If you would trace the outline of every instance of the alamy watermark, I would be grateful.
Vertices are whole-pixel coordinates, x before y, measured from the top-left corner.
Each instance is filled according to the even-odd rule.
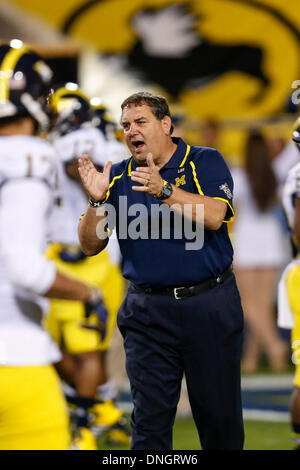
[[[114,205],[108,203],[98,208],[96,212],[97,216],[105,216],[97,225],[96,232],[99,239],[106,239],[109,235],[112,229],[117,228],[118,236],[120,240],[130,239],[135,240],[141,239],[146,240],[168,240],[172,239],[177,240],[185,240],[185,250],[199,250],[203,247],[204,241],[204,204],[176,204],[169,206],[166,204],[151,204],[150,210],[146,205],[138,203],[128,205],[128,200],[127,196],[119,196],[118,219],[116,210]]]
[[[296,105],[300,104],[300,80],[296,80],[292,82],[291,88],[296,89],[292,94],[291,96],[291,100],[294,105]]]

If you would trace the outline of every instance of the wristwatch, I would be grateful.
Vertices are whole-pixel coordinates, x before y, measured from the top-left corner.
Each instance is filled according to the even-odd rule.
[[[160,200],[164,200],[168,198],[172,195],[173,191],[173,189],[171,183],[164,181],[164,185],[160,192],[155,196],[156,198]]]

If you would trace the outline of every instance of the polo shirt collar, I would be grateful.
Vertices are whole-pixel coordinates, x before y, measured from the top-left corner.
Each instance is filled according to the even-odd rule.
[[[174,169],[179,167],[185,159],[187,155],[188,146],[187,145],[181,138],[176,137],[172,137],[172,139],[173,143],[177,144],[177,147],[174,153],[171,157],[170,160],[159,170],[166,169]],[[131,175],[131,171],[134,171],[138,165],[136,161],[135,161],[133,157],[131,157],[131,158],[128,165],[128,175]]]
[[[170,159],[161,169],[174,169],[179,167],[182,163],[185,157],[187,150],[187,144],[180,138],[176,137],[172,137],[172,139],[173,143],[177,144],[177,147],[174,153]]]

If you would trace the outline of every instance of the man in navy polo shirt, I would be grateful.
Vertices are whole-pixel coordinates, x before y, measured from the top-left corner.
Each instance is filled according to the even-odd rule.
[[[183,374],[185,373],[191,407],[203,449],[242,449],[244,440],[240,383],[240,362],[243,327],[243,314],[239,294],[231,267],[233,254],[226,223],[233,218],[232,198],[233,182],[228,168],[221,154],[214,149],[187,145],[183,140],[171,136],[173,127],[167,101],[162,97],[143,92],[132,95],[123,102],[121,122],[125,138],[132,157],[111,167],[111,162],[106,163],[103,173],[98,173],[87,156],[80,157],[79,170],[84,185],[90,197],[89,206],[79,225],[79,236],[83,252],[90,257],[104,249],[108,242],[107,213],[109,230],[115,224],[123,259],[122,266],[123,274],[131,283],[118,315],[118,325],[124,339],[127,372],[130,381],[134,408],[131,419],[132,431],[132,449],[172,449],[172,432]]]

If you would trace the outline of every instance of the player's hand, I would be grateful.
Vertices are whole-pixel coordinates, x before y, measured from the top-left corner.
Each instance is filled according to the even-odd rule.
[[[102,341],[105,339],[107,331],[107,325],[108,313],[100,291],[96,288],[91,289],[91,296],[89,301],[85,303],[85,315],[88,319],[93,313],[97,315],[99,325],[95,328],[99,331]]]
[[[106,162],[102,173],[97,170],[90,159],[87,155],[82,155],[79,159],[79,164],[78,169],[81,179],[83,185],[90,198],[91,198],[95,201],[99,201],[104,199],[106,195],[109,185],[110,170],[112,165],[111,161]]]
[[[157,195],[162,189],[164,185],[164,182],[160,175],[159,171],[159,167],[155,165],[152,154],[148,152],[147,159],[147,167],[137,167],[135,171],[132,171],[131,175],[131,180],[137,182],[141,184],[141,186],[131,186],[134,191],[146,192],[151,195]]]

